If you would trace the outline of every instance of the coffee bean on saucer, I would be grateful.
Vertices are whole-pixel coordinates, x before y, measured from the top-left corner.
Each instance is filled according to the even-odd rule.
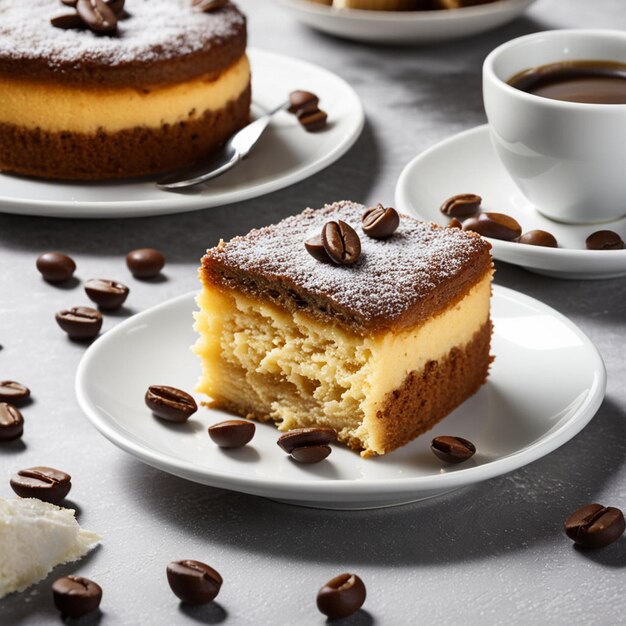
[[[85,291],[88,297],[99,306],[100,309],[107,310],[115,310],[120,308],[125,301],[129,293],[128,287],[118,282],[105,279],[90,279],[85,284]]]
[[[23,498],[36,498],[40,500],[54,504],[59,504],[67,495],[71,488],[71,475],[53,468],[39,466],[21,470],[10,479],[10,484],[14,492],[19,496]]]
[[[522,232],[521,225],[513,218],[504,214],[492,212],[486,212],[474,217],[469,218],[463,222],[463,230],[476,232],[483,236],[501,240],[511,241],[518,238]]]
[[[291,113],[296,114],[302,111],[314,111],[318,109],[319,99],[315,94],[307,91],[298,90],[291,92],[289,97],[290,103],[288,110]]]
[[[247,420],[226,420],[213,425],[208,428],[208,433],[211,439],[221,448],[239,448],[244,446],[251,441],[255,433],[255,424]]]
[[[624,249],[625,244],[618,233],[610,230],[601,230],[593,233],[586,238],[586,248],[589,250],[619,250]]]
[[[324,248],[328,255],[335,264],[342,265],[351,265],[357,262],[361,253],[361,243],[358,235],[352,227],[343,221],[339,220],[326,222],[322,229],[321,237]]]
[[[567,536],[579,545],[588,548],[601,548],[617,540],[625,532],[626,524],[622,511],[614,507],[605,507],[599,504],[589,504],[578,509],[566,520],[564,525]]]
[[[366,597],[366,589],[364,583],[356,574],[344,573],[328,581],[319,591],[317,595],[317,605],[319,610],[331,620],[347,617],[359,610],[365,601]]]
[[[193,397],[184,391],[170,386],[156,385],[151,385],[145,395],[145,403],[153,412],[157,416],[165,420],[177,423],[183,423],[193,414],[197,411],[197,405]]]
[[[103,320],[102,315],[96,310],[90,307],[74,307],[68,310],[62,310],[57,313],[55,318],[59,326],[67,333],[70,338],[77,340],[85,340],[94,338],[99,332],[102,326]]]
[[[304,245],[308,253],[317,260],[324,263],[332,263],[332,262],[325,249],[322,240],[321,235],[314,235],[305,241]]]
[[[385,208],[382,204],[378,204],[377,206],[367,209],[362,216],[362,229],[365,234],[374,239],[382,239],[391,236],[397,229],[399,225],[400,219],[398,212],[392,207]]]
[[[30,390],[22,384],[18,382],[9,380],[0,381],[0,401],[5,402],[9,402],[13,404],[19,405],[26,401],[30,396]]]
[[[476,451],[474,444],[464,438],[453,436],[437,436],[431,442],[431,449],[434,454],[444,462],[456,464],[466,461],[474,455]]]
[[[309,445],[307,446],[297,447],[292,450],[291,453],[292,458],[299,463],[310,464],[321,462],[329,456],[332,450],[330,446],[326,445]]]
[[[333,442],[337,439],[337,434],[334,429],[327,427],[309,427],[290,430],[279,437],[277,443],[286,453],[291,454],[294,449],[306,446],[312,446],[327,445]]]
[[[441,205],[440,210],[442,213],[450,217],[465,217],[473,215],[479,212],[482,200],[481,196],[475,194],[467,193],[465,194],[460,194],[450,197]]]
[[[168,583],[173,592],[182,602],[196,605],[211,602],[219,593],[223,580],[221,575],[215,570],[203,562],[192,560],[182,560],[169,563],[166,569]]]
[[[4,402],[0,402],[0,442],[5,442],[20,438],[23,433],[23,427],[24,421],[21,413],[14,405]]]
[[[549,232],[542,230],[531,230],[521,235],[516,241],[519,243],[530,245],[546,247],[557,248],[558,244],[556,238]]]
[[[152,248],[141,248],[129,252],[126,257],[126,262],[127,266],[135,278],[144,279],[155,278],[161,271],[165,264],[165,258],[163,254],[157,250]]]
[[[72,258],[60,252],[49,252],[41,255],[37,258],[36,267],[46,281],[53,283],[63,282],[70,279],[73,275],[76,269],[76,265]]]
[[[320,109],[316,109],[314,110],[302,110],[297,113],[298,120],[307,132],[316,132],[324,128],[327,123],[327,113]]]
[[[462,229],[463,227],[463,223],[456,218],[454,216],[450,221],[447,226],[449,228],[455,228]]]
[[[99,607],[102,597],[102,590],[100,586],[92,580],[78,576],[71,575],[57,579],[52,586],[53,600],[56,608],[60,611],[62,615],[74,618],[78,618],[82,616],[96,611]]]

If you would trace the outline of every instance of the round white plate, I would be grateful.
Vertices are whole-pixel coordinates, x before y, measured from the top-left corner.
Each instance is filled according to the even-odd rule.
[[[488,4],[451,10],[396,12],[346,9],[339,9],[305,0],[279,0],[280,4],[299,21],[326,33],[349,39],[367,42],[391,44],[422,44],[448,40],[478,34],[497,27],[512,20],[526,10],[535,0],[500,0]]]
[[[260,196],[291,185],[311,176],[340,158],[357,140],[364,125],[364,112],[358,96],[346,82],[331,72],[309,63],[260,50],[253,49],[248,51],[252,67],[252,88],[255,105],[266,111],[284,101],[292,90],[303,89],[315,92],[320,98],[322,108],[328,113],[329,126],[321,132],[308,133],[302,129],[294,116],[286,112],[278,113],[249,157],[228,173],[212,181],[195,193],[175,193],[158,190],[151,180],[98,183],[74,183],[52,182],[0,174],[0,212],[57,217],[113,218],[168,214],[219,206]]]
[[[514,470],[556,449],[580,431],[596,413],[605,393],[606,375],[602,359],[589,339],[567,318],[538,301],[514,291],[495,286],[491,311],[495,326],[492,351],[496,358],[486,385],[427,434],[384,457],[364,460],[356,453],[337,445],[327,460],[315,465],[297,465],[276,444],[279,433],[273,425],[258,423],[255,438],[242,450],[222,451],[208,438],[207,427],[229,417],[226,413],[203,407],[183,426],[161,422],[144,406],[144,393],[150,384],[168,384],[191,392],[199,375],[200,361],[188,348],[195,340],[191,315],[196,307],[193,294],[184,295],[128,319],[104,335],[88,349],[77,371],[76,388],[79,404],[96,428],[116,445],[148,464],[191,481],[307,506],[336,509],[375,508],[420,500]],[[455,434],[475,442],[478,452],[468,463],[445,469],[428,448],[431,437],[442,434]]]
[[[508,214],[516,219],[525,231],[540,229],[552,232],[561,247],[554,249],[491,239],[493,258],[522,266],[537,273],[564,279],[603,279],[626,275],[626,250],[596,251],[585,250],[585,238],[596,230],[608,229],[618,232],[626,241],[626,217],[609,223],[584,226],[558,223],[541,215],[519,190],[501,164],[492,145],[487,124],[456,135],[423,152],[405,167],[396,186],[396,208],[425,220],[445,225],[450,220],[438,210],[444,200],[453,195],[461,193],[475,193],[483,196],[482,210]]]

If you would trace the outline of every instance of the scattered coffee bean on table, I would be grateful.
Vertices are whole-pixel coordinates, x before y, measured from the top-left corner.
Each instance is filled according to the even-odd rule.
[[[120,308],[126,300],[129,293],[129,288],[121,283],[115,281],[104,279],[90,279],[85,284],[85,291],[88,297],[99,306],[100,309],[107,310],[115,310]]]
[[[6,380],[4,381],[0,381],[0,401],[5,402],[9,402],[12,404],[19,405],[29,399],[30,395],[30,390],[22,384],[15,381]]]
[[[291,114],[296,114],[301,111],[314,111],[318,109],[319,99],[315,94],[307,91],[298,90],[291,92],[289,97],[290,101],[290,106],[288,110]]]
[[[367,209],[362,216],[362,230],[368,236],[375,239],[383,239],[391,236],[398,228],[400,221],[400,217],[398,213],[394,208],[390,207],[385,208],[382,204],[378,204],[377,206]]]
[[[327,427],[310,427],[290,430],[279,437],[277,443],[286,453],[291,454],[294,449],[306,446],[312,446],[327,445],[337,440],[337,434],[334,429]]]
[[[480,207],[482,200],[481,196],[475,194],[468,193],[464,194],[460,194],[450,197],[441,205],[440,210],[442,213],[450,217],[466,217],[474,215],[480,211]]]
[[[165,258],[163,254],[157,250],[152,248],[141,248],[129,252],[126,257],[126,263],[128,268],[134,277],[140,279],[148,279],[156,277],[161,271],[165,264]]]
[[[465,461],[472,457],[476,451],[474,444],[464,438],[453,436],[437,436],[431,442],[431,449],[434,454],[443,461],[449,463],[460,463]]]
[[[327,113],[319,109],[313,110],[302,110],[297,113],[298,120],[307,132],[316,132],[323,129],[327,123]]]
[[[356,574],[344,573],[328,581],[319,591],[317,595],[317,605],[319,610],[331,620],[347,617],[359,610],[364,603],[366,598],[366,589],[364,583]]]
[[[173,561],[165,568],[169,585],[173,592],[182,602],[190,604],[204,604],[212,601],[219,593],[223,580],[221,575],[215,570],[203,562],[192,560]]]
[[[558,244],[556,238],[549,232],[542,230],[531,230],[521,235],[516,241],[519,243],[530,245],[545,247],[557,248]]]
[[[357,262],[361,253],[361,244],[359,236],[353,228],[345,222],[340,220],[326,222],[322,229],[321,237],[324,248],[330,258],[335,264],[342,265],[351,265]]]
[[[208,428],[208,433],[211,439],[221,448],[239,448],[244,446],[251,441],[255,433],[256,427],[253,422],[246,420],[227,420],[214,424]]]
[[[67,495],[71,488],[71,476],[63,471],[48,467],[39,466],[20,470],[10,480],[11,487],[16,494],[23,498],[36,498],[40,500],[54,504],[59,504]]]
[[[145,403],[153,412],[157,416],[165,420],[177,423],[181,423],[186,422],[189,417],[197,411],[197,405],[193,397],[184,391],[170,386],[156,385],[151,385],[145,395]]]
[[[66,281],[72,277],[76,269],[76,264],[72,258],[60,252],[48,252],[39,256],[36,262],[36,266],[38,270],[42,275],[45,280],[51,283],[58,283]]]
[[[321,462],[329,456],[332,450],[330,446],[326,445],[313,445],[309,446],[297,447],[291,451],[291,455],[294,460],[300,463],[309,464]]]
[[[476,232],[483,236],[501,240],[511,241],[517,239],[522,233],[522,229],[518,222],[513,218],[505,214],[492,212],[486,212],[474,217],[469,218],[463,222],[463,230]]]
[[[332,263],[332,262],[325,249],[320,235],[316,235],[311,237],[304,242],[304,245],[308,253],[317,260],[324,263]]]
[[[564,525],[567,536],[580,546],[587,548],[599,548],[604,547],[617,540],[626,531],[626,523],[622,511],[614,507],[605,507],[599,504],[589,504],[577,510],[566,520]]]
[[[81,306],[59,311],[56,315],[55,319],[62,330],[66,332],[71,339],[78,340],[86,340],[91,339],[98,335],[101,329],[103,321],[101,313],[95,309]]]
[[[619,250],[624,249],[625,244],[620,235],[614,231],[608,230],[601,230],[593,233],[586,238],[586,248],[590,250]]]
[[[83,577],[71,575],[57,579],[53,584],[52,588],[53,600],[56,608],[60,611],[62,615],[73,618],[77,618],[95,611],[99,608],[102,597],[102,589],[98,584],[91,580]]]
[[[0,442],[12,441],[21,437],[23,433],[24,420],[20,411],[14,405],[4,402],[0,402]]]

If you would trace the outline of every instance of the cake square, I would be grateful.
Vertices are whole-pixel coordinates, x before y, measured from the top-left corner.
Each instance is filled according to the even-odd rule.
[[[210,396],[212,405],[251,419],[274,422],[283,431],[301,427],[328,426],[336,429],[340,440],[366,457],[388,453],[427,431],[485,383],[490,363],[491,324],[489,310],[493,267],[488,243],[474,233],[424,222],[402,215],[396,233],[385,239],[371,239],[360,228],[365,206],[347,200],[293,216],[210,249],[203,258],[199,274],[203,285],[195,324],[200,337],[195,347],[204,368],[198,390]],[[319,233],[326,222],[341,220],[354,227],[361,241],[362,254],[354,265],[343,266],[319,262],[306,251],[304,241]]]

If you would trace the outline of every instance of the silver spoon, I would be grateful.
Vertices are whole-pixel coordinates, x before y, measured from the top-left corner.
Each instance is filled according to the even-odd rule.
[[[229,138],[219,152],[214,155],[210,161],[192,166],[182,171],[172,174],[156,183],[157,188],[168,191],[186,189],[198,185],[223,174],[231,169],[248,155],[263,133],[274,115],[289,106],[289,101],[285,101],[279,106],[260,117],[237,132]]]

